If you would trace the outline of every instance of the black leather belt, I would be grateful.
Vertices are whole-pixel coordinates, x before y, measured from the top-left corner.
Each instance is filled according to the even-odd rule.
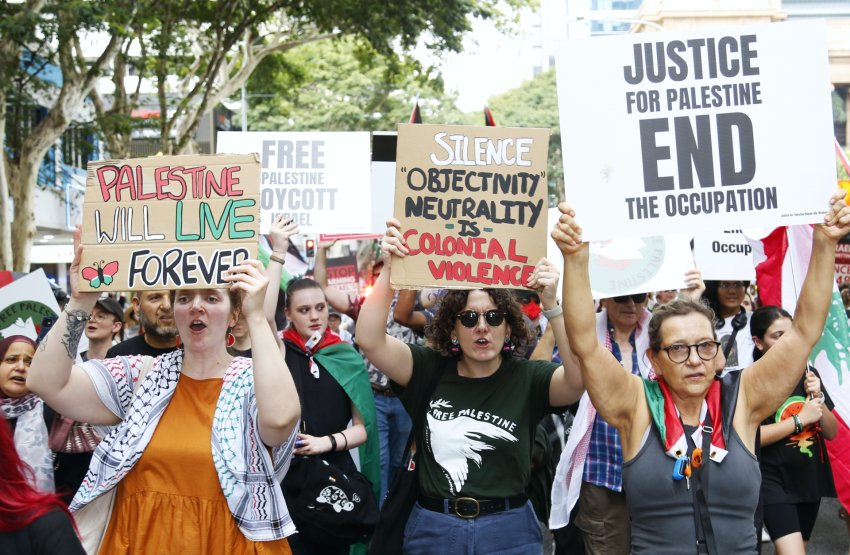
[[[462,518],[470,519],[485,515],[522,507],[529,501],[526,495],[520,495],[509,498],[493,499],[477,499],[469,497],[461,497],[449,499],[433,498],[420,495],[418,501],[423,508],[436,512],[455,515]]]
[[[373,386],[372,389],[374,393],[382,396],[391,397],[396,397],[396,395],[392,388],[390,387],[384,389]]]

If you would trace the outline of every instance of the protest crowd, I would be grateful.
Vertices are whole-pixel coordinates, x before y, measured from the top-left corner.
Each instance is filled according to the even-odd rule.
[[[362,240],[339,234],[321,208],[297,214],[275,205],[268,185],[293,184],[282,172],[261,172],[259,156],[247,152],[203,157],[204,177],[174,195],[177,166],[189,176],[191,165],[172,156],[142,159],[124,186],[120,176],[134,160],[92,166],[85,205],[108,211],[110,202],[151,202],[142,238],[100,228],[112,215],[77,225],[67,283],[49,293],[56,310],[38,322],[0,330],[0,555],[261,554],[530,554],[757,554],[768,541],[778,555],[805,554],[823,498],[847,495],[848,477],[831,465],[848,430],[838,410],[848,391],[834,389],[835,361],[847,370],[847,341],[835,355],[836,335],[847,335],[850,294],[835,283],[836,245],[850,233],[850,206],[843,190],[823,194],[814,217],[807,213],[798,250],[806,253],[792,295],[765,266],[772,256],[770,237],[725,250],[757,268],[754,278],[707,279],[687,240],[674,272],[650,287],[646,269],[613,258],[612,250],[647,249],[652,241],[599,236],[598,231],[624,214],[600,187],[594,194],[603,218],[570,194],[545,214],[548,131],[488,127],[486,142],[472,127],[410,125],[399,126],[395,207],[384,228]],[[343,241],[360,253],[354,287],[343,286],[330,252]],[[48,282],[35,272],[0,286],[1,309],[35,301],[14,284]],[[742,74],[757,77],[756,35],[741,36]],[[745,226],[750,214],[702,210],[729,231]],[[335,162],[329,143],[304,139],[322,168]]]

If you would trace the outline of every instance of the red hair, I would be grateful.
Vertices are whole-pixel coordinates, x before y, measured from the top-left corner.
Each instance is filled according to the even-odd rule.
[[[4,418],[0,424],[0,532],[13,532],[21,529],[40,517],[54,510],[58,509],[64,512],[73,521],[67,508],[59,496],[51,493],[42,492],[35,489],[28,480],[32,473],[30,469],[20,458],[15,448],[10,427]]]

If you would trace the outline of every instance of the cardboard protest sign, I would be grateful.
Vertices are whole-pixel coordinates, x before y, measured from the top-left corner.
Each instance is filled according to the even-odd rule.
[[[347,294],[352,298],[357,298],[360,296],[359,285],[359,275],[357,265],[357,260],[355,255],[331,258],[327,259],[327,284]]]
[[[545,255],[548,129],[448,126],[413,124],[399,124],[395,202],[394,212],[400,223],[411,255],[392,263],[391,282],[394,288],[438,287],[459,289],[485,287],[522,288],[537,261]]]
[[[586,239],[596,240],[627,236],[652,236],[679,232],[690,234],[733,227],[745,221],[747,226],[768,227],[816,222],[825,214],[826,202],[835,185],[832,109],[830,95],[825,23],[806,21],[705,30],[609,36],[563,42],[557,53],[557,76],[564,159],[566,197],[576,211]]]
[[[728,230],[710,233],[701,233],[694,237],[694,258],[704,280],[732,280],[755,281],[755,270],[752,255],[752,248],[741,230]]]
[[[690,246],[690,237],[685,235],[670,235],[641,238],[623,238],[605,241],[590,241],[589,270],[593,299],[684,288],[684,274],[695,267]],[[547,257],[563,272],[563,257],[553,239],[547,238]],[[550,208],[548,230],[553,228],[560,214],[558,208]],[[563,284],[561,276],[561,289]]]
[[[370,231],[370,138],[367,132],[219,132],[216,149],[220,153],[259,153],[262,168],[260,178],[261,233],[267,233],[275,216],[282,213],[285,219],[292,219],[299,223],[302,234],[331,233],[358,233]]]
[[[850,283],[850,238],[846,237],[836,245],[835,266],[836,280],[838,284]]]
[[[259,201],[259,163],[256,155],[207,155],[155,157],[89,163],[83,215],[82,242],[84,246],[79,285],[81,291],[126,291],[152,289],[200,288],[224,285],[223,277],[228,268],[256,255],[258,239]]]
[[[7,285],[0,287],[0,339],[15,335],[23,335],[34,340],[38,337],[43,317],[57,317],[60,311],[48,281],[42,269],[38,269],[13,281]]]

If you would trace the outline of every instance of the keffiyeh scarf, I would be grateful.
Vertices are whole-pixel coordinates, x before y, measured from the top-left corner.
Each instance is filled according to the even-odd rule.
[[[233,359],[224,376],[222,390],[216,406],[211,437],[212,456],[221,487],[236,523],[247,538],[253,541],[268,541],[282,538],[295,532],[278,483],[283,477],[290,461],[298,426],[284,444],[274,449],[271,458],[259,435],[251,359],[238,357]],[[179,350],[159,357],[146,375],[142,372],[147,357],[137,356],[86,362],[82,366],[91,379],[102,402],[122,420],[95,449],[89,470],[70,507],[71,511],[77,511],[118,484],[140,459],[175,391],[182,367],[183,351]]]
[[[14,398],[0,397],[0,406],[5,420],[17,419],[14,435],[14,441],[17,453],[24,462],[33,470],[34,478],[33,486],[42,491],[54,492],[53,459],[52,454],[48,447],[48,432],[43,415],[43,401],[32,392],[21,397]]]

